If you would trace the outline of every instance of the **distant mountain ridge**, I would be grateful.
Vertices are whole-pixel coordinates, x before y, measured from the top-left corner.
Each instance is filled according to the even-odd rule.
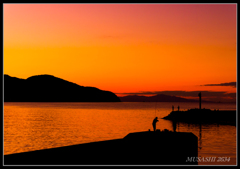
[[[22,79],[14,77],[8,75],[4,75],[4,102],[120,102],[120,99],[113,93],[109,91],[104,91],[94,87],[84,87],[57,77],[50,75],[45,74],[41,75],[32,76],[26,79]]]
[[[166,95],[162,94],[157,94],[159,95],[149,96],[150,97],[145,96],[131,95],[130,95],[122,97],[119,97],[122,102],[198,102],[198,100],[188,99],[183,98],[179,97]]]

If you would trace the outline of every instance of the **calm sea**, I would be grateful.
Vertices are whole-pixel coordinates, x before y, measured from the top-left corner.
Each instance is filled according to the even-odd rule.
[[[4,102],[4,155],[63,146],[99,141],[121,138],[132,132],[146,131],[152,128],[152,120],[156,117],[161,118],[169,114],[172,110],[172,105],[176,108],[180,105],[180,110],[184,110],[192,108],[198,108],[198,103],[168,102],[137,102],[133,103],[128,102],[112,103],[20,103]],[[214,157],[218,158],[223,157],[228,160],[225,162],[199,162],[200,165],[236,165],[236,126],[211,124],[213,125],[197,125],[182,123],[177,123],[177,131],[184,132],[193,132],[199,139],[198,157]],[[206,108],[224,110],[232,110],[236,109],[236,104],[210,103],[202,103],[202,108]],[[160,118],[157,124],[157,129],[164,130],[164,129],[173,130],[172,122]]]

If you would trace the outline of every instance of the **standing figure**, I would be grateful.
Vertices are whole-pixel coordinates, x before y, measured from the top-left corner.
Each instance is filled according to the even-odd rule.
[[[172,104],[172,111],[174,111],[174,106]]]
[[[178,112],[180,108],[178,105]]]
[[[158,121],[158,117],[155,117],[152,123],[153,127],[153,130],[156,131],[156,124]]]

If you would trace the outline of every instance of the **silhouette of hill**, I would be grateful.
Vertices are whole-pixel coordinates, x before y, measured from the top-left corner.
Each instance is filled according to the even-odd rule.
[[[145,96],[131,95],[130,95],[122,97],[119,97],[122,102],[198,102],[198,100],[188,99],[183,98],[179,97],[166,95],[162,94],[157,94],[159,95],[149,96],[150,97]]]
[[[26,79],[22,79],[14,77],[8,75],[4,75],[4,101],[7,102],[120,102],[120,99],[113,93],[109,91],[104,91],[94,87],[87,87],[81,86],[71,82],[55,77],[51,75],[38,75],[30,77]]]

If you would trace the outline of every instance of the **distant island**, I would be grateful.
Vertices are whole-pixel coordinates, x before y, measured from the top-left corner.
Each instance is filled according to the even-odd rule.
[[[32,76],[26,79],[22,79],[14,77],[8,75],[4,75],[4,102],[120,102],[120,99],[113,93],[109,91],[104,91],[94,87],[86,87],[55,77],[51,75],[45,75],[40,75]]]
[[[146,96],[130,95],[122,97],[119,97],[122,102],[198,102],[198,100],[190,99],[186,99],[181,97],[165,95],[163,94],[156,94],[158,95],[150,96]]]
[[[183,97],[172,96],[163,94],[159,94],[152,96],[126,95],[122,97],[118,96],[112,92],[108,91],[101,90],[95,87],[85,87],[65,80],[54,76],[45,74],[43,75],[38,75],[32,76],[26,79],[19,78],[10,76],[5,74],[4,77],[4,102],[198,102],[198,100],[182,98]],[[212,102],[210,101],[203,101],[204,102]]]

